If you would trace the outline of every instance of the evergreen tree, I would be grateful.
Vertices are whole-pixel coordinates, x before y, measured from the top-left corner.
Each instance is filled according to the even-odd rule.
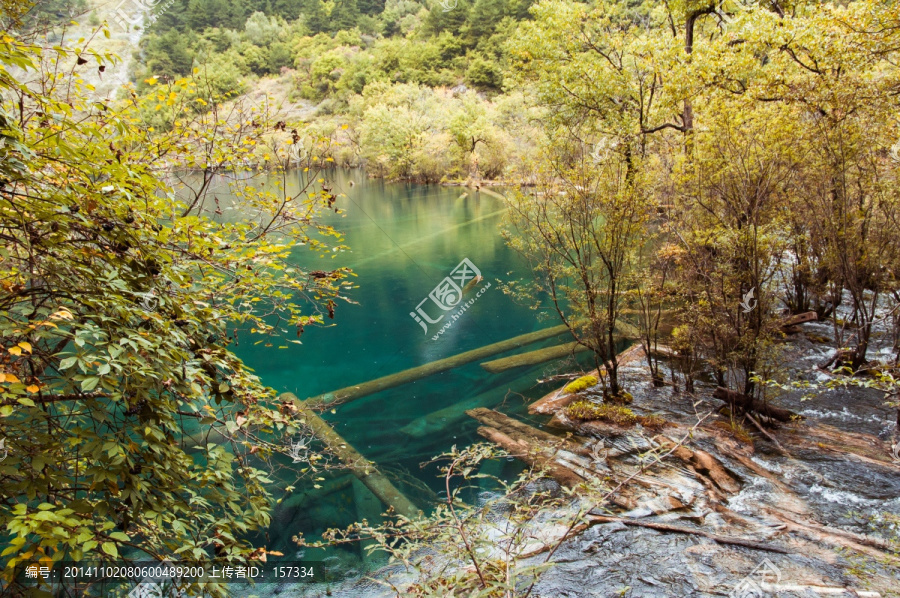
[[[323,4],[321,0],[304,0],[303,3],[302,13],[305,19],[305,23],[312,34],[320,33],[329,29],[329,20],[325,12]]]
[[[331,14],[329,21],[329,30],[334,32],[353,29],[356,25],[360,14],[360,11],[358,7],[357,0],[337,0]]]
[[[379,15],[385,10],[385,0],[360,0],[357,2],[360,13],[370,15]]]

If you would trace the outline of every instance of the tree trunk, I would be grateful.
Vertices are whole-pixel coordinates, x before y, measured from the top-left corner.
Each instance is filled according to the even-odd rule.
[[[304,403],[309,409],[324,409],[339,405],[384,390],[414,381],[451,369],[529,344],[565,333],[568,329],[564,324],[522,335],[443,359],[435,361],[410,369],[307,399]]]
[[[719,387],[713,392],[713,397],[728,403],[731,408],[740,410],[742,412],[755,412],[775,420],[783,422],[788,422],[798,419],[803,419],[803,416],[794,413],[788,410],[776,407],[766,403],[757,400],[750,396],[733,391],[723,387]]]
[[[482,363],[481,367],[491,373],[499,373],[515,368],[534,365],[571,356],[578,352],[586,351],[590,348],[576,342],[570,342],[562,345],[558,345]]]
[[[393,508],[395,513],[413,519],[422,513],[413,503],[394,486],[388,478],[378,470],[376,466],[357,451],[326,422],[300,401],[291,393],[284,393],[278,397],[283,402],[296,408],[296,417],[304,421],[314,435],[333,453],[338,457],[365,486],[387,506]]]

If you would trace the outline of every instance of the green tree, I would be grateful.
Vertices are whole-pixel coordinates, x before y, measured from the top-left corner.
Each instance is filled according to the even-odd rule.
[[[385,10],[385,0],[359,0],[358,5],[359,9],[362,14],[371,15],[379,15]]]
[[[146,67],[150,74],[167,78],[171,80],[189,75],[192,71],[195,55],[191,43],[196,41],[195,35],[185,35],[173,29],[159,36],[149,36],[146,41],[146,49],[148,57]]]
[[[336,31],[349,30],[356,27],[360,12],[359,8],[357,4],[357,0],[336,0],[335,4],[330,16],[329,23],[329,27],[331,31]]]
[[[4,529],[3,576],[23,561],[74,559],[246,559],[266,553],[245,538],[269,524],[272,457],[284,450],[280,437],[304,430],[229,349],[237,327],[255,330],[267,340],[333,316],[345,271],[310,274],[286,262],[296,243],[325,254],[342,245],[339,233],[315,221],[319,209],[334,209],[335,197],[317,183],[321,143],[309,144],[253,105],[232,104],[225,115],[215,98],[206,111],[189,110],[189,103],[205,103],[193,80],[180,80],[118,107],[89,101],[88,90],[61,74],[60,61],[89,53],[88,48],[42,50],[7,33],[0,42],[0,137],[0,237],[0,433],[10,454],[0,465],[0,525]],[[236,188],[236,211],[247,218],[221,219],[218,201],[210,193],[222,174],[250,162],[282,168],[299,160],[308,169],[297,194],[245,183]],[[173,115],[164,132],[140,125],[143,110]],[[203,592],[223,596],[225,588],[210,584]],[[197,172],[183,185],[175,172]]]
[[[549,307],[569,329],[574,340],[591,351],[599,368],[607,374],[600,378],[607,399],[615,401],[625,398],[618,376],[617,346],[623,332],[619,320],[641,264],[640,258],[650,214],[644,186],[633,170],[634,165],[626,150],[612,151],[598,160],[580,158],[582,143],[568,131],[553,131],[545,162],[549,167],[541,175],[536,192],[524,191],[513,194],[510,200],[508,239],[511,246],[526,258],[536,275],[535,281],[523,288],[524,295],[534,298],[536,306],[544,307],[544,297],[549,300]]]
[[[465,35],[476,42],[478,38],[487,37],[494,32],[495,28],[503,18],[509,14],[509,6],[507,0],[475,0],[468,12],[466,22],[464,27]]]
[[[465,74],[465,78],[468,83],[480,89],[499,90],[502,84],[502,75],[497,64],[477,54],[471,57]]]
[[[326,12],[322,0],[304,0],[303,9],[302,13],[304,18],[304,23],[311,33],[315,34],[330,30],[329,16]]]

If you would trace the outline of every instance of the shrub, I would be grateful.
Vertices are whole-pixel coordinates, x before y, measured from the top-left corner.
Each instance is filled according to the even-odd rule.
[[[502,84],[502,76],[499,68],[495,63],[480,56],[476,55],[471,61],[465,75],[466,81],[475,87],[482,89],[486,89],[499,90]]]

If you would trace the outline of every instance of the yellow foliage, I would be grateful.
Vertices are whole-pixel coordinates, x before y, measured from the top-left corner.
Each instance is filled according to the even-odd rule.
[[[599,382],[598,377],[591,375],[586,375],[575,380],[568,384],[564,389],[564,393],[571,394],[577,393],[585,390],[598,384]]]
[[[612,405],[604,403],[600,404],[587,401],[577,401],[566,408],[566,414],[571,418],[583,420],[600,420],[621,426],[631,426],[637,423],[637,417],[630,409],[620,406]]]
[[[588,401],[577,401],[567,407],[565,412],[568,417],[580,420],[598,420],[622,427],[630,427],[638,423],[647,428],[657,430],[665,427],[669,424],[662,418],[655,415],[643,416],[634,414],[632,410],[622,406],[605,403],[595,403]]]

